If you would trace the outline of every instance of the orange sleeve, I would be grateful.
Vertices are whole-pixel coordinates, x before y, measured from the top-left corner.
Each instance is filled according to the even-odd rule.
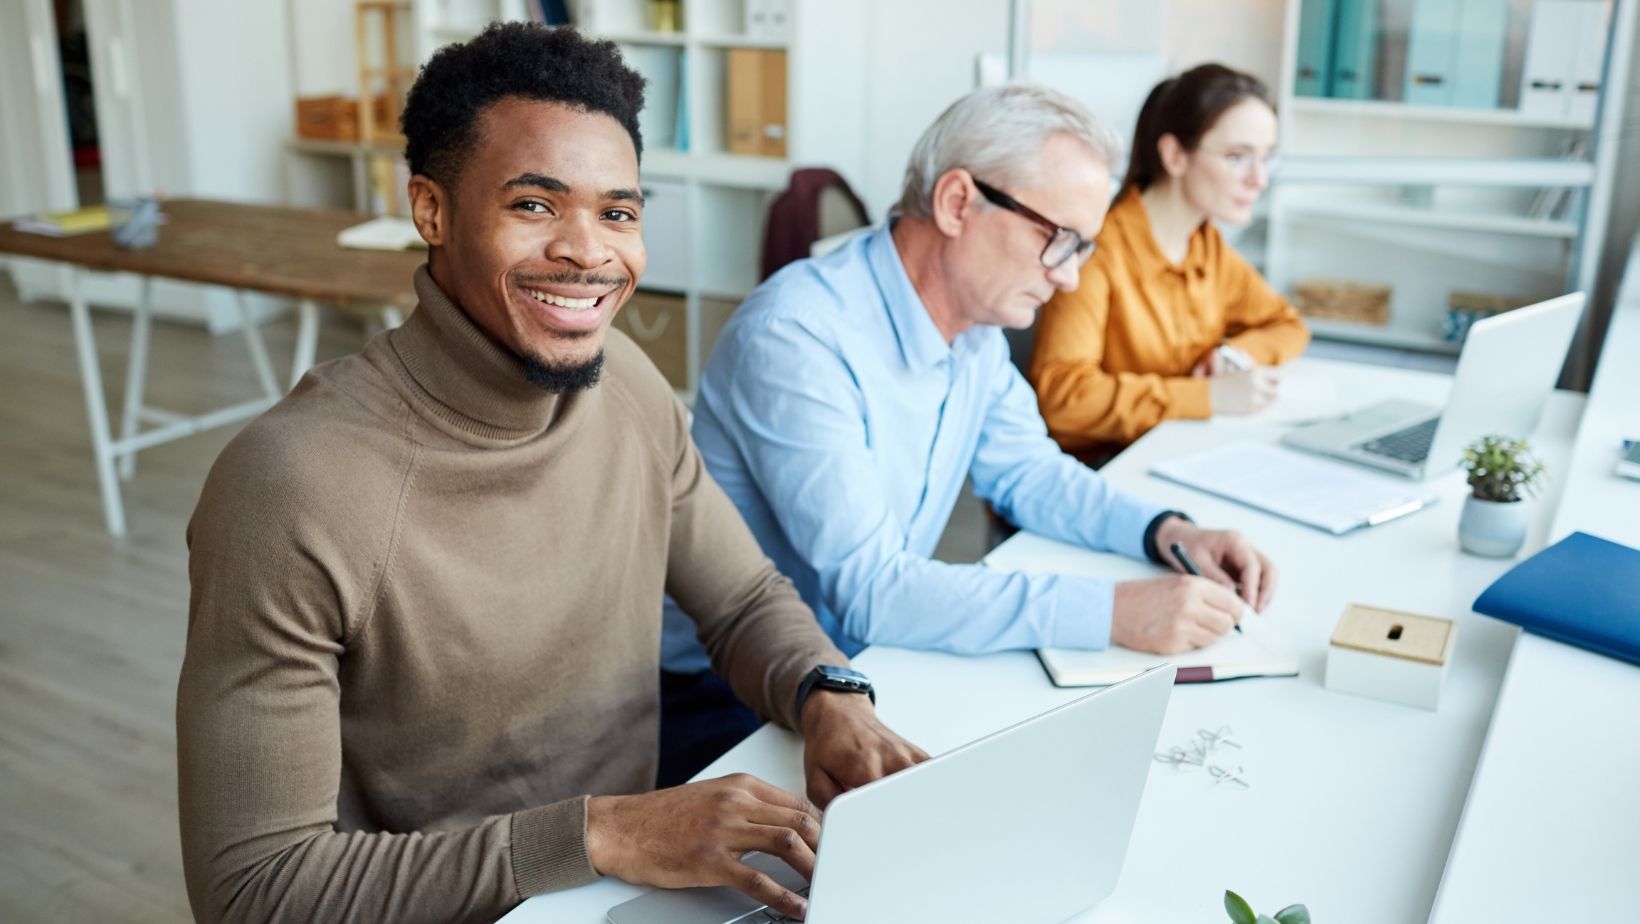
[[[1300,315],[1288,300],[1272,289],[1262,275],[1231,247],[1225,245],[1222,249],[1220,276],[1224,281],[1226,296],[1226,321],[1229,344],[1245,351],[1263,365],[1278,365],[1297,357],[1308,345],[1310,334]]]
[[[1104,368],[1105,332],[1112,308],[1111,284],[1095,260],[1084,269],[1078,290],[1056,294],[1040,311],[1029,372],[1047,428],[1063,448],[1073,452],[1109,443],[1131,443],[1166,418],[1204,419],[1211,416],[1208,381],[1202,378],[1165,376],[1151,373],[1110,372]]]

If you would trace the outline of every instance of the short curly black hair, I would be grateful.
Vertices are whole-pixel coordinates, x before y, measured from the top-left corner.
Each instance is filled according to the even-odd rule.
[[[534,22],[493,23],[472,40],[440,48],[424,66],[409,92],[400,125],[406,140],[405,156],[412,174],[424,174],[451,188],[476,142],[478,120],[486,108],[508,97],[562,103],[582,111],[610,115],[627,130],[640,157],[643,150],[637,116],[643,106],[644,78],[627,66],[614,42],[589,40],[570,27],[550,28]]]

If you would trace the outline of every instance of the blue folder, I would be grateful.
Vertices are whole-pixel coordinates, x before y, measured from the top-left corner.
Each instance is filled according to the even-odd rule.
[[[1640,665],[1640,550],[1577,531],[1512,568],[1484,591],[1472,606],[1477,612],[1516,624],[1530,632]]]

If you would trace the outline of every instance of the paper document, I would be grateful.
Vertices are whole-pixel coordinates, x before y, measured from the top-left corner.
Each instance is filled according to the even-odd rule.
[[[1421,486],[1254,440],[1240,440],[1186,457],[1159,462],[1150,471],[1157,476],[1338,535],[1362,526],[1376,525],[1434,504],[1438,496]]]
[[[338,233],[337,242],[342,248],[399,251],[411,249],[425,249],[426,245],[410,218],[382,216],[348,228]]]
[[[1213,645],[1174,656],[1147,654],[1114,645],[1105,650],[1039,649],[1036,653],[1054,685],[1064,687],[1112,685],[1164,662],[1176,666],[1178,683],[1209,682],[1260,676],[1297,676],[1298,663],[1281,633],[1273,629],[1267,620],[1247,607],[1241,620],[1242,632],[1229,632]],[[1122,581],[1154,577],[1171,572],[1157,566],[1110,553],[1095,552],[1028,533],[1020,533],[984,559],[985,565],[996,570],[1062,574]]]

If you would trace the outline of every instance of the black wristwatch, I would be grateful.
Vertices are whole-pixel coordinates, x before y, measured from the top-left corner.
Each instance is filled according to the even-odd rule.
[[[870,697],[872,703],[875,704],[875,692],[871,681],[863,674],[847,668],[821,665],[814,668],[805,677],[799,686],[796,695],[797,714],[801,716],[803,707],[809,694],[817,688],[841,692],[862,693]]]
[[[1189,516],[1180,511],[1174,510],[1165,510],[1154,517],[1144,532],[1142,540],[1142,546],[1144,553],[1153,563],[1166,566],[1168,562],[1162,556],[1157,544],[1157,534],[1160,528],[1166,520],[1176,517],[1190,523],[1194,522]]]

